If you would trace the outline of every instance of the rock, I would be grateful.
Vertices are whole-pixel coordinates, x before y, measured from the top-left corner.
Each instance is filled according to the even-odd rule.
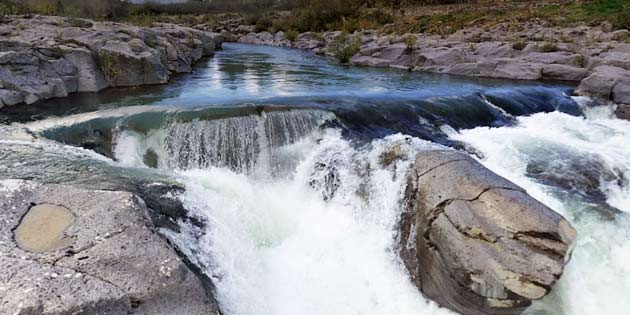
[[[471,76],[531,80],[549,79],[553,80],[580,81],[594,74],[593,68],[606,65],[630,70],[630,44],[622,42],[630,35],[630,31],[625,30],[613,31],[609,22],[597,27],[581,26],[560,28],[549,25],[540,20],[536,20],[521,24],[516,31],[511,23],[500,23],[483,30],[472,27],[466,28],[446,37],[428,34],[414,34],[419,41],[412,53],[406,52],[403,36],[381,35],[375,31],[363,31],[354,35],[361,37],[362,44],[359,54],[352,58],[353,64],[380,67],[387,67]],[[321,34],[322,41],[315,41],[315,33],[303,33],[298,35],[298,40],[290,46],[296,48],[314,51],[319,54],[328,54],[326,46],[341,33],[337,32],[325,32]],[[278,46],[288,46],[273,34],[265,32],[251,33],[240,37],[239,41],[254,44]],[[607,94],[606,99],[612,100],[612,88],[609,83],[610,76],[605,73],[600,73],[583,83],[585,87],[589,85],[600,85],[606,92],[589,91],[590,94]],[[516,43],[523,43],[521,49],[514,49]],[[547,48],[542,42],[549,43]],[[604,82],[596,82],[602,78]],[[544,47],[545,52],[539,50]]]
[[[0,214],[0,267],[4,272],[0,274],[0,313],[5,314],[178,314],[218,314],[217,306],[210,294],[206,292],[201,281],[181,260],[171,246],[156,233],[149,219],[147,209],[142,200],[130,193],[110,191],[88,191],[60,185],[45,185],[27,181],[5,180],[0,182],[1,206],[3,210]]]
[[[316,34],[312,32],[307,32],[299,34],[296,40],[293,44],[293,47],[298,49],[307,50],[312,50],[321,46],[322,42],[321,41],[317,39]]]
[[[623,103],[627,103],[624,100],[626,95],[624,86],[630,84],[630,71],[617,67],[604,65],[602,66],[598,66],[591,70],[590,75],[581,82],[575,92],[578,95],[583,95],[597,97],[606,100],[613,100],[614,98],[613,88],[620,84],[618,95],[615,101]]]
[[[409,178],[407,190],[408,209],[401,218],[400,253],[415,283],[425,295],[443,306],[465,315],[502,314],[518,314],[534,300],[544,297],[561,275],[576,237],[576,232],[564,218],[531,197],[521,188],[493,173],[466,155],[455,151],[438,150],[421,152],[417,156],[414,172]]]
[[[612,98],[613,102],[617,103],[626,104],[630,104],[630,77],[626,77],[626,79],[624,80],[619,81],[613,88],[612,93]]]
[[[500,60],[492,73],[492,77],[500,78],[504,78],[526,80],[538,80],[542,78],[542,70],[543,66],[541,64],[522,62],[515,60]]]
[[[611,51],[602,54],[598,57],[602,58],[602,62],[603,64],[617,67],[627,69],[625,70],[630,70],[630,52]]]
[[[222,38],[227,42],[237,42],[239,37],[238,35],[233,33],[225,30],[220,33]]]
[[[601,30],[606,33],[609,33],[613,31],[614,27],[610,22],[606,21],[605,21],[600,24],[600,26]]]
[[[367,56],[362,56],[356,55],[351,58],[350,62],[355,65],[367,66],[378,67],[387,67],[390,65],[390,61],[384,59]]]
[[[11,86],[10,90],[18,92],[20,97],[19,103],[33,103],[37,101],[54,97],[63,97],[75,92],[95,92],[111,86],[129,86],[166,83],[172,73],[190,72],[194,63],[205,56],[211,56],[222,44],[222,39],[218,34],[170,24],[156,24],[151,28],[144,28],[112,22],[96,22],[80,19],[45,16],[36,16],[31,18],[9,17],[10,22],[0,24],[0,34],[13,34],[0,42],[0,81]],[[17,94],[13,94],[8,104],[15,100]]]
[[[630,105],[628,104],[619,104],[616,109],[615,112],[616,116],[620,119],[630,120]]]
[[[588,69],[558,64],[550,64],[548,65],[544,65],[542,71],[542,75],[543,79],[561,80],[570,81],[580,81],[586,77],[588,73]]]
[[[418,66],[422,69],[438,69],[442,68],[450,67],[455,64],[462,63],[467,63],[473,61],[466,50],[459,48],[453,48],[451,49],[440,49],[422,53],[418,62]],[[442,72],[441,70],[436,72]]]
[[[23,102],[24,100],[22,93],[16,91],[4,89],[0,89],[0,103],[5,106],[10,106]]]
[[[108,41],[105,45],[96,51],[97,63],[101,71],[111,86],[133,86],[151,84],[159,84],[168,82],[169,73],[168,70],[161,60],[159,53],[153,49],[135,44],[135,52],[130,45],[135,42]]]
[[[74,216],[67,208],[48,204],[40,204],[31,207],[21,220],[14,233],[16,242],[20,248],[24,249],[31,252],[44,252],[57,250],[67,246],[67,240],[64,236],[64,232],[74,222]]]
[[[77,69],[77,92],[97,92],[109,86],[103,74],[98,67],[92,55],[91,51],[86,48],[70,48],[64,52],[64,58],[74,65]]]
[[[625,29],[621,29],[623,30],[619,30],[612,32],[611,36],[611,40],[620,41],[620,42],[624,41],[628,38],[630,37],[630,31]]]
[[[496,58],[513,58],[517,56],[520,52],[517,50],[513,49],[514,44],[508,44],[500,42],[483,42],[475,45],[475,54],[483,56],[487,58],[489,57]]]

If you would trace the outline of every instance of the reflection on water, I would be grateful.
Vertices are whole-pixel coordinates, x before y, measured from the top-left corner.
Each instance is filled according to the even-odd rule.
[[[478,79],[391,69],[341,66],[324,57],[309,52],[273,47],[256,46],[241,44],[227,44],[214,57],[201,62],[192,74],[175,77],[170,84],[162,85],[110,89],[96,93],[78,93],[66,98],[48,100],[32,106],[19,106],[15,108],[3,108],[0,112],[0,121],[31,119],[49,115],[62,115],[132,105],[173,105],[181,107],[251,103],[304,105],[351,104],[363,103],[367,101],[380,102],[419,100],[431,97],[468,94],[492,88],[534,86],[552,86],[556,88],[572,88],[564,85],[488,79]]]

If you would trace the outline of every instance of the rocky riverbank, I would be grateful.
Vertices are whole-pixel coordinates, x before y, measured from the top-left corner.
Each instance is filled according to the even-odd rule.
[[[204,282],[191,271],[168,242],[158,235],[151,221],[149,211],[143,200],[133,194],[126,192],[83,190],[68,186],[45,184],[30,181],[4,180],[0,182],[0,266],[4,272],[0,275],[0,314],[217,314],[218,310],[212,295],[204,286]]]
[[[356,32],[350,36],[360,39],[360,47],[349,62],[355,65],[398,68],[466,76],[529,80],[558,80],[575,82],[579,84],[575,94],[595,97],[618,104],[618,116],[627,118],[630,105],[630,30],[614,30],[610,24],[604,23],[599,26],[553,27],[541,21],[533,21],[525,24],[503,23],[487,28],[472,27],[458,31],[450,35],[411,34],[405,35],[389,35],[373,31]],[[284,33],[253,32],[254,27],[231,22],[215,28],[228,40],[251,44],[290,47],[332,56],[329,47],[342,32],[308,33],[298,34],[292,42]]]
[[[83,19],[46,16],[34,16],[32,17],[5,17],[0,25],[0,107],[25,103],[29,104],[54,97],[64,97],[73,92],[95,92],[110,87],[166,83],[173,74],[190,72],[194,63],[206,56],[210,56],[221,47],[222,39],[219,34],[171,24],[157,24],[150,28],[138,27],[126,24],[107,22],[97,22]]]

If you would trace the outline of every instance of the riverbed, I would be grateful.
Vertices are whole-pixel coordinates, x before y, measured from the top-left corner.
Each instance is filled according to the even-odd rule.
[[[163,233],[214,282],[219,305],[226,314],[453,314],[424,298],[411,281],[396,252],[396,225],[401,213],[405,177],[416,151],[447,147],[468,152],[487,167],[526,189],[528,193],[566,217],[578,229],[578,242],[566,270],[552,294],[530,307],[525,314],[623,314],[630,306],[623,294],[630,290],[630,216],[630,122],[615,119],[611,105],[598,104],[586,98],[571,97],[573,85],[560,82],[530,82],[460,77],[399,70],[341,66],[327,58],[299,50],[227,43],[215,56],[202,62],[192,74],[179,77],[167,85],[111,89],[96,93],[81,93],[20,108],[3,108],[0,114],[4,139],[0,139],[0,178],[23,178],[109,189],[125,187],[140,179],[168,178],[182,183],[187,191],[181,198],[191,215],[206,223],[204,228],[181,222],[180,233],[164,229]],[[384,165],[382,158],[393,145],[401,149],[393,164]]]

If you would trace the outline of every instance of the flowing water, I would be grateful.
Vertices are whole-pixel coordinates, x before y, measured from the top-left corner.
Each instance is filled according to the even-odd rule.
[[[630,213],[630,122],[613,119],[611,107],[592,104],[586,99],[569,97],[573,87],[560,83],[518,82],[503,80],[480,80],[395,70],[341,67],[322,57],[287,49],[229,44],[194,73],[163,86],[111,90],[47,101],[25,109],[3,108],[0,115],[0,178],[19,178],[72,184],[92,188],[129,190],[143,194],[147,183],[158,181],[183,185],[187,190],[179,197],[194,220],[179,220],[177,228],[162,228],[162,232],[213,281],[216,296],[224,314],[453,314],[424,298],[411,282],[397,254],[396,232],[407,175],[417,151],[449,147],[469,152],[494,171],[524,187],[533,196],[570,219],[580,234],[572,259],[554,292],[525,311],[531,315],[624,314],[630,305],[624,294],[630,290]],[[384,158],[395,147],[398,157],[385,163]]]

